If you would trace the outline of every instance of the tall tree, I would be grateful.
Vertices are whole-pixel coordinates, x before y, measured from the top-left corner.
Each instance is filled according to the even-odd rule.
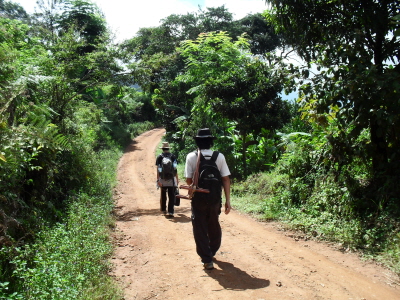
[[[199,17],[201,24],[201,32],[210,32],[219,30],[226,31],[232,31],[228,29],[230,29],[234,26],[233,17],[232,13],[227,10],[224,5],[217,7],[210,7],[205,11],[201,11]]]
[[[400,73],[399,58],[400,40],[394,33],[399,30],[399,23],[395,21],[400,9],[400,1],[383,0],[347,1],[336,1],[320,0],[316,1],[270,0],[273,10],[269,17],[276,22],[278,29],[284,32],[288,42],[308,64],[315,63],[320,71],[309,79],[309,83],[303,85],[301,89],[304,96],[302,101],[318,113],[327,113],[334,107],[338,108],[337,118],[341,134],[328,136],[333,149],[332,154],[338,162],[348,162],[363,150],[367,153],[367,159],[371,159],[374,179],[398,169],[400,165],[400,106],[398,105],[400,88]],[[367,127],[369,131],[370,141],[357,143],[360,134]],[[304,71],[303,75],[308,76],[308,71]]]
[[[132,39],[125,41],[122,45],[126,50],[134,53],[136,59],[140,59],[144,55],[151,55],[160,52],[167,54],[174,52],[176,47],[178,47],[180,42],[190,39],[193,40],[197,38],[200,33],[215,31],[225,31],[235,41],[242,33],[247,33],[251,46],[251,52],[254,54],[263,54],[274,49],[280,45],[280,37],[276,34],[272,25],[260,14],[249,15],[239,20],[233,20],[232,14],[224,6],[211,8],[181,15],[177,15],[173,14],[161,20],[161,25],[157,27],[147,28],[141,28]]]
[[[29,16],[22,6],[18,4],[11,1],[1,0],[0,1],[0,17],[15,19],[26,22],[29,20]]]
[[[159,108],[162,103],[183,109],[190,109],[194,99],[187,95],[184,84],[171,84],[176,76],[184,72],[184,63],[180,54],[176,52],[176,48],[185,40],[195,40],[200,33],[211,31],[225,31],[235,41],[242,33],[246,32],[251,41],[251,50],[255,55],[274,49],[279,43],[272,26],[268,24],[264,18],[248,16],[243,21],[234,21],[231,13],[222,5],[216,8],[209,8],[184,15],[171,15],[161,21],[161,25],[154,28],[141,28],[135,37],[123,43],[121,48],[125,50],[127,61],[132,56],[134,60],[130,66],[135,80],[145,92],[153,93],[156,89],[164,91],[162,99],[156,95]],[[178,113],[179,109],[174,108],[173,112]],[[163,114],[166,111],[160,110]]]
[[[67,0],[63,13],[60,15],[59,28],[65,31],[74,26],[81,37],[86,40],[86,46],[79,52],[84,53],[95,51],[96,46],[107,32],[106,23],[105,19],[101,11],[93,2],[84,0]]]
[[[33,14],[34,19],[33,22],[36,26],[35,28],[42,37],[44,43],[52,43],[56,37],[59,29],[59,20],[60,16],[63,11],[65,4],[67,0],[37,0],[37,7],[38,11]]]
[[[248,15],[237,21],[238,26],[237,26],[241,33],[245,32],[249,38],[250,48],[251,53],[255,55],[264,55],[280,46],[282,37],[276,34],[274,27],[269,24],[266,19],[261,13]]]
[[[246,155],[247,147],[252,144],[257,144],[256,140],[247,140],[248,136],[258,136],[264,128],[273,132],[287,122],[289,118],[287,105],[282,100],[279,95],[283,87],[278,79],[274,77],[271,67],[261,60],[252,58],[247,52],[250,46],[245,38],[239,38],[237,42],[232,42],[230,37],[225,32],[215,33],[201,34],[195,41],[189,40],[182,44],[181,51],[186,63],[186,72],[175,80],[187,83],[192,87],[188,92],[197,96],[192,114],[195,119],[201,110],[203,116],[205,111],[211,112],[204,118],[210,122],[216,116],[220,118],[235,123],[242,137],[242,155],[245,177],[246,175]]]

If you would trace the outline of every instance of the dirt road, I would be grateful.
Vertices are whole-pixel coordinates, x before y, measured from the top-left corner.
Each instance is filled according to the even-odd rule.
[[[124,286],[125,300],[140,299],[272,299],[318,299],[389,300],[400,299],[400,289],[394,276],[386,270],[375,265],[363,262],[354,254],[338,252],[323,244],[296,238],[287,232],[277,230],[275,224],[259,222],[235,211],[220,217],[223,233],[222,247],[216,256],[215,269],[210,271],[203,270],[200,260],[196,253],[190,220],[190,202],[182,199],[180,207],[176,207],[175,218],[167,219],[161,214],[159,206],[159,192],[156,188],[155,150],[165,131],[161,129],[155,129],[137,137],[126,150],[118,166],[118,185],[115,191],[117,204],[116,211],[117,218],[115,236],[116,248],[112,260],[114,267],[112,274]]]

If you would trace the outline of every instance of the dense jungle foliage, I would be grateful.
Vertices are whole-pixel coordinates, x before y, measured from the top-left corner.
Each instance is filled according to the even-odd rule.
[[[118,298],[118,290],[114,283],[107,275],[107,260],[113,249],[108,239],[109,228],[112,224],[112,188],[115,183],[115,168],[124,146],[133,137],[157,125],[154,110],[149,96],[133,88],[133,80],[123,75],[124,71],[118,60],[121,54],[117,46],[112,44],[104,17],[97,7],[89,1],[39,1],[36,15],[28,15],[18,4],[1,0],[0,5],[0,281],[0,299],[106,299]]]
[[[38,0],[36,14],[29,15],[16,2],[0,0],[0,299],[120,299],[118,288],[107,276],[107,259],[112,251],[108,231],[112,224],[112,189],[115,183],[115,167],[124,147],[133,137],[155,126],[164,126],[167,130],[167,138],[182,163],[189,151],[194,150],[193,134],[201,127],[210,127],[217,137],[214,147],[225,154],[232,174],[235,207],[267,219],[276,219],[311,236],[340,243],[343,249],[360,250],[400,273],[399,174],[399,110],[400,68],[399,63],[400,1],[267,1],[272,8],[263,14],[255,14],[236,21],[226,7],[208,8],[184,15],[172,15],[162,20],[158,27],[142,28],[121,44],[113,43],[104,15],[90,0]],[[298,102],[283,101],[283,93],[298,92]]]

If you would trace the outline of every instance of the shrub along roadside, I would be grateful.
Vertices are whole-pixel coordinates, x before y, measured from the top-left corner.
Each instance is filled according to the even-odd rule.
[[[108,259],[113,250],[109,236],[109,229],[113,222],[111,215],[113,205],[112,196],[112,188],[115,183],[115,168],[121,153],[117,148],[112,150],[104,150],[94,155],[91,164],[98,172],[92,175],[90,191],[77,193],[68,200],[66,216],[63,221],[50,228],[44,228],[37,236],[35,243],[27,246],[23,249],[17,249],[19,255],[11,261],[15,266],[14,277],[19,278],[20,285],[19,292],[13,296],[6,296],[0,290],[0,299],[121,299],[121,295],[116,284],[107,276],[108,264]]]
[[[243,182],[235,182],[232,186],[232,194],[231,201],[234,208],[252,215],[263,220],[278,220],[282,225],[291,230],[300,231],[303,235],[320,240],[334,242],[343,250],[357,251],[366,258],[372,259],[382,263],[400,276],[400,249],[399,245],[400,231],[400,224],[392,215],[394,210],[389,206],[373,213],[356,211],[353,204],[357,200],[352,197],[345,187],[341,186],[328,174],[321,175],[316,172],[312,173],[313,179],[311,184],[309,178],[292,178],[287,174],[282,174],[278,167],[272,172],[253,175]]]
[[[88,143],[83,143],[82,139],[88,141],[86,137],[75,140],[74,146],[75,150],[64,156],[67,160],[71,175],[75,170],[76,183],[76,192],[69,187],[70,194],[64,202],[64,212],[57,223],[50,226],[47,222],[43,222],[32,243],[25,244],[17,248],[13,247],[3,247],[0,251],[0,261],[11,261],[13,271],[12,277],[6,274],[6,270],[0,270],[3,280],[0,286],[0,299],[111,299],[122,299],[121,292],[118,286],[107,274],[109,267],[108,259],[112,253],[113,248],[109,239],[110,234],[109,230],[114,221],[111,214],[113,207],[112,190],[116,182],[116,167],[122,152],[120,147],[105,135],[104,146],[96,152]],[[134,131],[132,138],[154,127],[153,123],[147,122],[143,124],[136,124],[130,125]]]

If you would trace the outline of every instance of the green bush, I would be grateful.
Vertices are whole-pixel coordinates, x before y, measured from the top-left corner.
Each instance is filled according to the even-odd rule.
[[[147,131],[152,129],[156,127],[154,123],[149,121],[144,121],[146,122],[133,123],[128,125],[128,132],[130,133],[130,137],[133,138],[134,138]]]
[[[366,256],[375,258],[391,268],[399,274],[400,268],[400,252],[399,241],[400,223],[397,217],[397,207],[398,199],[384,199],[380,200],[372,206],[362,203],[368,195],[366,185],[368,181],[368,167],[364,165],[358,160],[354,161],[354,166],[350,165],[339,170],[333,166],[327,168],[323,161],[311,164],[323,148],[317,149],[309,148],[305,151],[309,145],[305,148],[292,147],[293,152],[284,154],[273,171],[254,175],[242,182],[235,182],[232,188],[232,202],[235,208],[266,220],[272,219],[281,221],[284,225],[291,229],[300,231],[307,236],[337,243],[344,249],[350,249],[360,251]]]
[[[264,219],[273,219],[279,217],[279,213],[284,203],[283,198],[275,197],[276,192],[286,185],[287,177],[286,175],[275,176],[271,173],[260,173],[249,176],[246,181],[232,184],[232,205],[236,208],[247,213],[249,213]]]
[[[113,222],[111,215],[113,205],[111,189],[115,182],[115,169],[119,151],[104,151],[93,156],[94,158],[87,163],[91,166],[91,177],[85,189],[88,192],[79,192],[71,196],[67,203],[67,212],[62,224],[58,223],[49,228],[45,228],[37,235],[36,242],[26,246],[12,262],[15,266],[14,276],[20,279],[21,291],[24,295],[24,299],[105,299],[120,299],[120,295],[116,286],[106,275],[109,268],[108,261],[113,249],[109,238],[109,228]]]
[[[395,274],[400,274],[400,234],[398,229],[397,233],[392,235],[390,239],[387,240],[385,251],[383,251],[378,255],[377,260],[388,266],[394,271],[397,273]]]
[[[3,245],[0,257],[0,278],[3,283],[0,287],[0,299],[103,299],[104,294],[109,299],[120,299],[118,289],[106,273],[108,267],[107,260],[113,248],[108,240],[108,229],[112,221],[110,217],[113,205],[112,196],[112,188],[115,184],[115,173],[116,165],[121,154],[120,148],[114,141],[107,139],[100,152],[94,151],[101,127],[86,126],[84,122],[97,122],[85,113],[85,118],[80,115],[70,126],[66,126],[68,132],[75,133],[67,150],[59,151],[51,165],[53,169],[45,168],[53,176],[44,181],[36,181],[45,183],[41,190],[42,194],[35,203],[30,200],[24,209],[27,214],[19,214],[18,218],[31,235],[25,236],[25,244],[20,242],[19,255],[14,252],[18,241],[14,241],[15,236],[9,229],[10,246]]]
[[[101,199],[91,198],[87,195],[81,194],[70,206],[67,219],[65,224],[58,224],[49,230],[45,230],[38,234],[37,242],[23,251],[20,256],[13,261],[17,267],[14,274],[23,280],[23,288],[25,299],[82,299],[85,290],[94,288],[102,289],[102,293],[108,295],[107,299],[115,299],[116,288],[109,284],[105,287],[102,283],[106,282],[108,266],[107,261],[112,251],[112,246],[108,239],[109,233],[107,229],[111,223],[110,214],[112,206],[109,199]],[[27,260],[34,263],[25,264]]]
[[[337,164],[325,158],[326,150],[330,147],[319,131],[312,135],[300,133],[282,135],[282,145],[286,150],[277,163],[274,170],[268,173],[261,173],[251,176],[243,182],[236,182],[232,189],[232,202],[235,208],[245,212],[255,214],[258,218],[279,220],[290,229],[297,230],[310,237],[331,241],[340,244],[343,249],[351,249],[361,251],[366,255],[379,260],[399,273],[400,269],[400,252],[399,241],[400,223],[398,219],[398,199],[382,192],[380,196],[373,198],[369,195],[370,166],[362,158],[358,158],[339,168]],[[382,191],[386,189],[383,185]]]

